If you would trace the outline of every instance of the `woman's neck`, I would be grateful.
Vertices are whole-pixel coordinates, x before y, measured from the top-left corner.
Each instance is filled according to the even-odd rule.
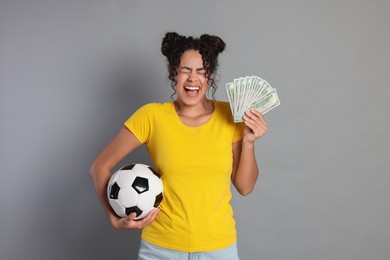
[[[211,117],[214,111],[215,107],[214,101],[212,100],[205,99],[204,102],[201,102],[195,105],[187,105],[179,101],[174,101],[174,106],[177,114],[184,124],[191,126],[198,126],[203,124],[207,122]]]

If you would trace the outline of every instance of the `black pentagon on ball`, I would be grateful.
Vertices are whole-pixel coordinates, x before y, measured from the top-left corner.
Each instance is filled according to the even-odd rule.
[[[157,195],[155,200],[154,207],[157,208],[160,204],[161,203],[163,198],[163,194],[161,193]]]
[[[129,164],[131,165],[126,165],[121,168],[120,170],[129,170],[134,169],[132,168],[136,165],[134,164]]]
[[[148,179],[141,177],[137,176],[134,181],[132,185],[132,186],[136,191],[139,194],[143,193],[149,190],[149,186]]]
[[[129,207],[125,209],[125,212],[127,216],[134,212],[136,213],[136,217],[140,216],[142,214],[142,210],[141,210],[136,206],[132,207]]]
[[[116,182],[115,183],[111,185],[109,193],[109,197],[112,199],[118,199],[118,195],[120,188]]]
[[[161,175],[151,167],[149,165],[148,169],[149,167],[149,171],[150,169],[153,173],[155,175],[159,178],[161,178]]]

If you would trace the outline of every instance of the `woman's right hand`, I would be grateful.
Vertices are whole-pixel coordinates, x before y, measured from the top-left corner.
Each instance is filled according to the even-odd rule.
[[[117,219],[113,224],[114,227],[119,230],[140,229],[142,229],[154,221],[157,215],[160,210],[159,208],[152,210],[147,216],[140,220],[135,220],[136,216],[136,213],[131,213],[129,216]]]

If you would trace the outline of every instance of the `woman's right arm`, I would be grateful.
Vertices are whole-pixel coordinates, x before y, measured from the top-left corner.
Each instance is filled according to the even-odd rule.
[[[98,197],[108,217],[111,224],[118,230],[134,229],[136,228],[140,229],[153,222],[159,210],[154,210],[143,219],[138,221],[134,220],[135,216],[135,213],[130,214],[128,217],[120,218],[112,210],[107,198],[107,184],[111,176],[112,169],[124,158],[130,153],[142,145],[142,143],[136,138],[132,132],[125,127],[123,127],[119,132],[101,152],[92,164],[90,169],[90,173],[92,177]]]

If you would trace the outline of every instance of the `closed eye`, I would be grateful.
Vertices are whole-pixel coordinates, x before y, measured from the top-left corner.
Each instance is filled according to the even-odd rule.
[[[179,73],[190,74],[192,70],[190,68],[186,67],[181,67],[179,71],[181,72]]]
[[[204,68],[200,68],[198,69],[197,70],[197,74],[204,75],[206,74],[206,70]]]
[[[191,74],[193,70],[193,69],[184,66],[179,69],[179,72],[183,74]],[[196,72],[196,74],[200,75],[204,75],[206,74],[206,70],[203,68],[199,68],[195,70]]]

